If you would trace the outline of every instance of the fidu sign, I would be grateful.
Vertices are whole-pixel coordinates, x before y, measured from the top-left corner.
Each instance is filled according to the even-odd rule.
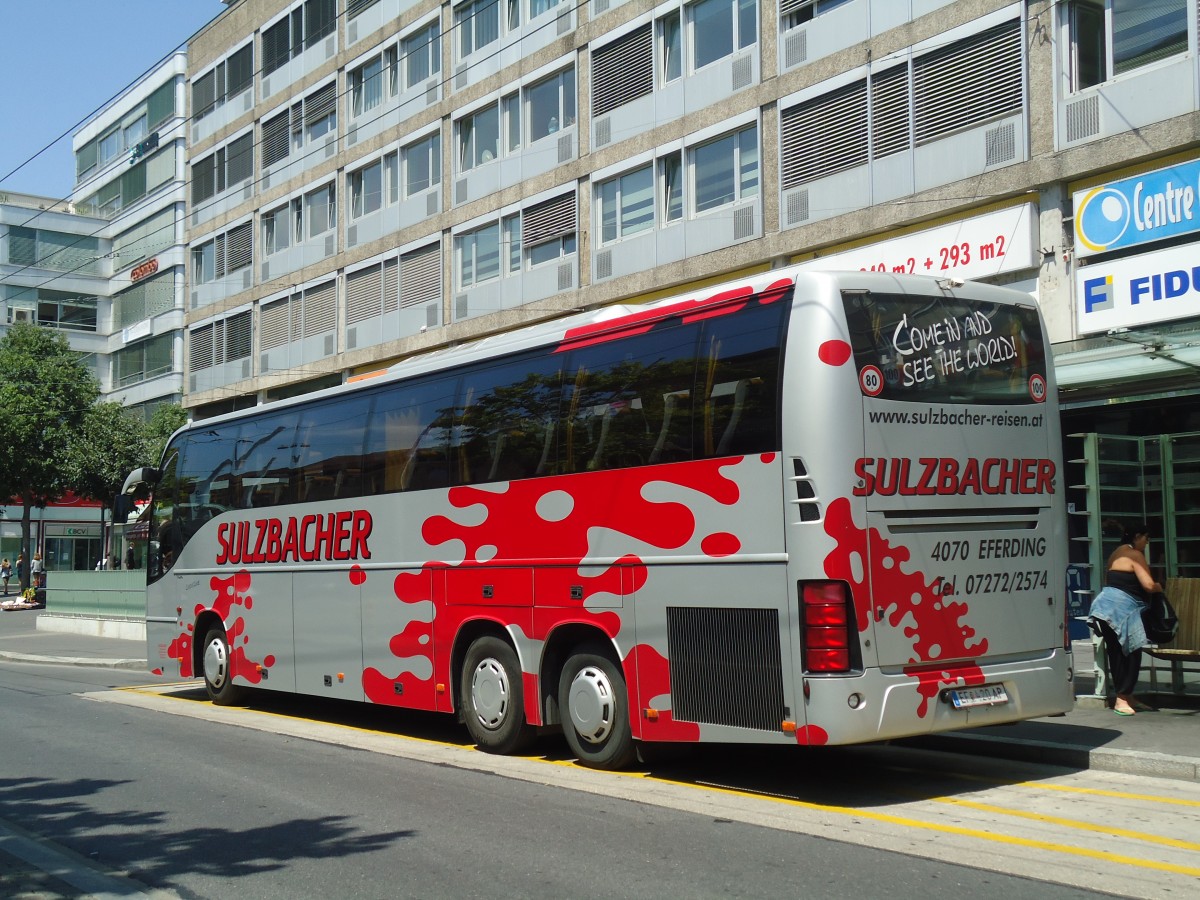
[[[1200,315],[1200,267],[1196,243],[1080,267],[1076,271],[1076,309],[1079,333],[1095,333]]]
[[[1081,257],[1189,233],[1200,229],[1200,159],[1078,192],[1073,195],[1076,257]]]

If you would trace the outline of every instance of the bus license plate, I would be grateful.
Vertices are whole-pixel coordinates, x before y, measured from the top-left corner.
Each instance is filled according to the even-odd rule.
[[[1009,699],[1006,690],[1003,685],[986,685],[978,687],[954,689],[950,691],[951,700],[955,708],[959,709],[978,706],[1000,705],[1007,703]]]

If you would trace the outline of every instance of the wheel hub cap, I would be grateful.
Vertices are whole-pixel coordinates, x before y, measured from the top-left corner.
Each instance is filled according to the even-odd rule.
[[[507,716],[511,694],[510,687],[504,668],[497,660],[490,658],[480,662],[473,674],[471,685],[472,706],[481,725],[491,731],[500,727]]]
[[[204,655],[204,673],[206,678],[214,688],[219,689],[225,682],[228,676],[228,659],[227,648],[222,640],[211,640],[206,647]]]
[[[590,743],[599,743],[605,740],[613,730],[616,705],[611,684],[602,670],[590,666],[581,670],[572,681],[569,692],[569,716],[578,735]]]

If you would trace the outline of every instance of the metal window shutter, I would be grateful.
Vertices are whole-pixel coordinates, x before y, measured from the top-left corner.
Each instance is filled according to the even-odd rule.
[[[815,0],[780,0],[779,7],[779,13],[781,18],[786,16],[806,6],[810,7],[814,5]]]
[[[211,367],[213,363],[213,343],[214,329],[213,325],[208,325],[193,329],[189,333],[189,369],[193,372]]]
[[[400,307],[409,307],[433,300],[440,300],[442,293],[440,244],[434,244],[428,248],[403,254],[400,259]]]
[[[906,150],[910,148],[909,80],[907,63],[871,77],[872,157],[877,158]]]
[[[304,121],[306,126],[310,126],[334,112],[336,103],[336,82],[332,82],[310,94],[304,101]]]
[[[620,106],[652,93],[654,86],[654,68],[652,24],[648,23],[613,42],[593,52],[593,116],[601,116]]]
[[[262,126],[262,167],[267,167],[286,158],[289,154],[290,147],[289,138],[289,111],[285,109],[282,113],[264,122]]]
[[[225,248],[226,244],[226,235],[220,234],[214,240],[214,264],[215,276],[219,278],[226,274],[225,264],[226,260]]]
[[[227,61],[227,80],[226,99],[230,99],[250,87],[253,81],[253,42],[230,55]]]
[[[192,85],[192,111],[193,117],[200,117],[211,111],[215,105],[216,94],[215,87],[215,69],[195,80]]]
[[[260,347],[262,351],[285,345],[290,342],[290,316],[291,302],[290,298],[284,298],[261,306],[260,311]]]
[[[522,246],[529,247],[568,235],[576,232],[575,194],[573,192],[537,204],[522,212]]]
[[[228,144],[227,153],[227,175],[226,186],[232,186],[253,177],[253,133],[248,133]]]
[[[291,48],[290,35],[290,15],[286,15],[283,19],[262,32],[263,54],[263,75],[268,75],[289,61]]]
[[[150,131],[155,130],[161,123],[175,115],[175,94],[176,80],[172,79],[154,91],[147,101],[147,109],[148,127]]]
[[[383,265],[383,313],[393,312],[397,309],[399,300],[399,259],[394,257],[385,261]]]
[[[786,190],[804,183],[867,163],[867,82],[863,80],[810,100],[784,111],[781,121],[782,188]]]
[[[211,155],[191,166],[192,198],[193,204],[202,202],[215,194],[215,155]]]
[[[913,69],[913,93],[915,140],[918,145],[943,137],[953,132],[1020,111],[1022,107],[1022,50],[1019,20],[1014,20],[915,59]]]
[[[334,330],[336,323],[336,281],[332,280],[314,288],[305,291],[303,296],[304,310],[304,336],[309,337]]]
[[[252,249],[253,239],[252,222],[247,222],[230,230],[226,236],[226,272],[232,272],[252,264]]]
[[[347,327],[381,314],[381,265],[375,265],[346,275],[346,287]]]
[[[226,353],[225,362],[249,357],[251,353],[252,327],[251,312],[247,311],[225,320],[225,343]]]

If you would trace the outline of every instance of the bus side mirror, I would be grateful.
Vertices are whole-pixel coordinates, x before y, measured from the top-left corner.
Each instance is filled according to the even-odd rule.
[[[161,473],[154,467],[146,466],[133,470],[127,477],[122,488],[121,494],[130,495],[136,493],[140,486],[157,484]]]

